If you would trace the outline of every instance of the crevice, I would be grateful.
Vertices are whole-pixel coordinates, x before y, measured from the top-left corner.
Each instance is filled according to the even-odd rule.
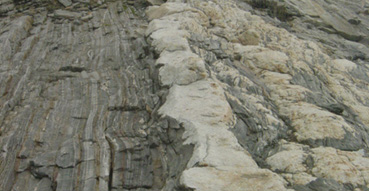
[[[73,119],[80,120],[87,120],[89,118],[85,117],[72,116]]]
[[[288,8],[278,3],[277,1],[273,0],[248,0],[247,3],[251,5],[253,8],[258,9],[267,10],[268,15],[271,17],[275,17],[279,19],[281,21],[288,21],[293,19],[293,16],[301,16],[297,14],[291,14],[291,12],[286,9]]]
[[[108,186],[108,190],[110,191],[114,188],[112,187],[113,185],[113,180],[114,166],[114,162],[115,152],[114,154],[115,149],[113,144],[111,140],[108,136],[105,136],[105,138],[107,141],[109,145],[110,149],[110,166],[109,173]]]
[[[60,71],[62,71],[69,72],[67,71],[72,72],[77,72],[79,73],[86,70],[84,67],[70,66],[63,66],[65,67],[62,67],[58,70]]]
[[[109,108],[108,106],[108,111],[114,111],[129,112],[133,112],[146,111],[146,110],[141,108],[137,106],[110,106]]]

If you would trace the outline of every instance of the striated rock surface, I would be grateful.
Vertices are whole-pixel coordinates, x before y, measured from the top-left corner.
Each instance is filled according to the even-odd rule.
[[[180,1],[173,0],[105,1],[18,1],[2,0],[0,7],[0,190],[9,191],[159,191],[245,191],[309,191],[320,190],[369,191],[369,44],[368,1],[324,1],[314,0],[292,1],[217,0],[211,1],[192,0]]]

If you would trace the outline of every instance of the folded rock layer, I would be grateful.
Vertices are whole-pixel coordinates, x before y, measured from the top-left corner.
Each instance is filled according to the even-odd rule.
[[[369,190],[369,69],[368,16],[369,1],[320,1],[316,0],[290,1],[217,0],[211,1],[192,0],[108,1],[18,1],[2,0],[0,7],[0,190],[9,191],[93,191],[188,191],[306,191],[323,190],[362,191]]]

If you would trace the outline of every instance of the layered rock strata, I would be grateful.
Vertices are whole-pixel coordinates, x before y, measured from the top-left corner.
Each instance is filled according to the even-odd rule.
[[[369,121],[368,56],[366,40],[368,33],[366,21],[346,21],[360,28],[354,31],[340,18],[352,12],[334,13],[321,1],[286,1],[273,10],[274,1],[235,1],[226,0],[206,1],[195,0],[174,1],[150,1],[80,2],[70,5],[69,1],[63,1],[55,7],[46,8],[39,2],[4,2],[0,4],[3,18],[0,22],[0,84],[0,146],[0,190],[64,191],[77,190],[112,190],[116,191],[181,190],[213,191],[262,190],[283,191],[343,190],[358,191],[369,190]],[[326,24],[324,28],[306,30],[301,26],[320,17]],[[330,43],[321,43],[322,36],[314,36],[315,32],[324,34]],[[354,45],[360,52],[347,49],[344,43]],[[301,25],[287,25],[305,18]],[[337,1],[333,6],[344,7],[343,2]],[[357,6],[353,4],[344,8],[350,11]],[[320,9],[325,14],[317,14]]]
[[[6,17],[1,19],[1,49],[0,102],[1,106],[0,131],[1,135],[0,176],[0,190],[37,190],[41,191],[52,190],[62,191],[81,190],[139,190],[158,189],[162,186],[160,182],[164,173],[159,149],[148,136],[148,128],[160,121],[152,121],[151,114],[160,101],[155,92],[157,86],[151,72],[153,59],[143,35],[147,22],[138,14],[144,11],[119,1],[103,5],[89,12],[82,6],[76,10],[56,10],[52,13],[36,8],[33,15],[19,15],[14,18]],[[92,16],[86,21],[67,15]],[[170,145],[176,149],[181,148]],[[164,142],[160,147],[165,147]],[[176,131],[173,135],[175,140]]]

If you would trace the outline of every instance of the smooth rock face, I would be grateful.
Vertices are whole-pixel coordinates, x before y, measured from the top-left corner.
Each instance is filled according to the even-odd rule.
[[[64,0],[59,2],[0,0],[0,191],[51,191],[188,191],[318,191],[369,191],[369,61],[369,24],[367,18],[368,1],[339,1],[307,0],[300,1],[250,0],[179,1],[175,0],[101,1],[73,1]]]

